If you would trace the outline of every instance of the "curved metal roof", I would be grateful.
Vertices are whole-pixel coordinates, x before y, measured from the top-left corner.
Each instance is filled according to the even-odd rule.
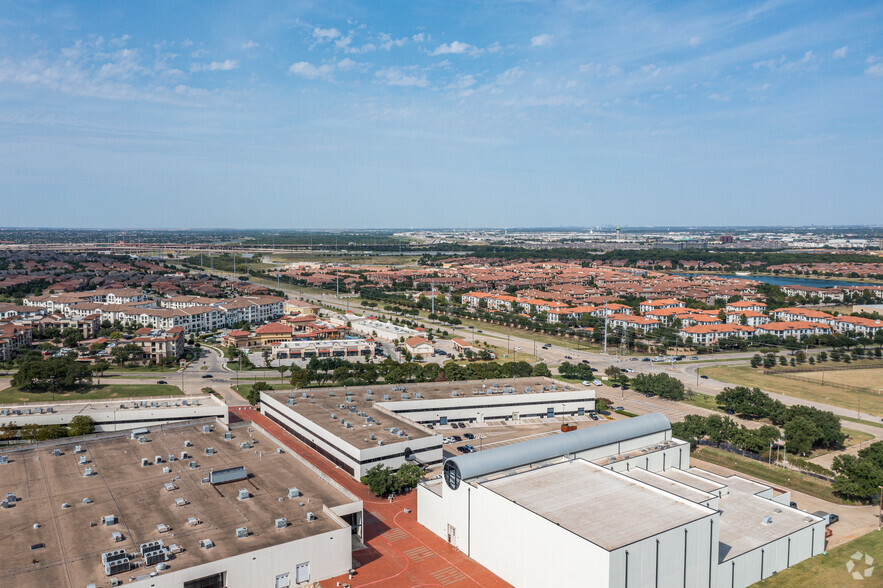
[[[662,413],[653,413],[624,420],[580,429],[568,433],[558,434],[504,446],[479,452],[450,458],[445,463],[445,470],[462,479],[469,479],[526,465],[639,437],[670,430],[672,425]]]

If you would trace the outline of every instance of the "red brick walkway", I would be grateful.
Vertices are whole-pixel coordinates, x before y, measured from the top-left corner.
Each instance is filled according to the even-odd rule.
[[[324,581],[321,585],[329,587],[348,584],[354,587],[372,586],[387,588],[429,586],[462,588],[473,587],[504,587],[508,584],[418,523],[416,517],[416,491],[395,498],[392,503],[374,496],[367,488],[255,410],[247,407],[230,407],[231,412],[244,420],[251,420],[364,501],[364,530],[366,549],[354,552],[352,557],[361,564],[352,580],[343,576]],[[404,508],[409,508],[411,512],[405,513]]]

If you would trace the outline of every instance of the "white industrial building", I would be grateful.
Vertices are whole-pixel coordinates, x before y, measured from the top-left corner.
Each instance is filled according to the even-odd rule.
[[[172,588],[279,587],[307,586],[346,573],[352,566],[352,535],[361,534],[363,504],[359,499],[256,427],[244,426],[228,431],[219,422],[217,426],[180,426],[139,431],[136,435],[109,434],[100,439],[75,439],[12,451],[0,465],[0,489],[6,497],[0,516],[5,531],[0,541],[6,564],[0,570],[1,586],[38,586]]]
[[[522,378],[489,385],[472,382],[454,382],[330,389],[298,392],[262,392],[260,407],[263,414],[357,479],[378,463],[395,469],[409,461],[431,466],[442,463],[442,436],[427,425],[443,425],[464,422],[482,424],[490,420],[516,422],[525,417],[554,418],[560,416],[583,415],[595,409],[595,393],[594,389],[575,389],[546,378]]]
[[[447,459],[442,477],[418,486],[418,521],[511,584],[518,587],[583,586],[636,587],[640,586],[734,588],[747,586],[824,551],[825,520],[790,507],[790,495],[734,475],[726,478],[689,466],[689,444],[673,438],[668,420],[662,414],[652,414]]]
[[[189,396],[153,397],[141,400],[119,400],[67,401],[6,405],[0,406],[0,422],[19,427],[26,425],[68,425],[74,416],[83,415],[91,417],[95,424],[95,432],[110,432],[210,418],[227,419],[228,408],[226,404],[211,395]]]

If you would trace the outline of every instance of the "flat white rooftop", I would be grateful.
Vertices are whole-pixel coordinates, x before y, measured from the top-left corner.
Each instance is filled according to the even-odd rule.
[[[630,478],[579,459],[512,475],[483,483],[482,486],[605,549],[611,551],[699,519],[713,515],[716,511],[662,492]]]

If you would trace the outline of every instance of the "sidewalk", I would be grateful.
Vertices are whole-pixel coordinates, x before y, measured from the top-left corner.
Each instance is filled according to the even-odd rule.
[[[231,413],[244,420],[249,420],[263,428],[281,442],[307,460],[361,499],[364,504],[364,549],[352,552],[356,574],[351,581],[348,576],[334,578],[321,583],[328,588],[346,584],[356,587],[368,586],[401,588],[431,585],[463,587],[504,587],[508,584],[418,523],[416,517],[416,490],[395,498],[392,502],[374,496],[368,489],[254,409],[245,407],[230,407]]]

